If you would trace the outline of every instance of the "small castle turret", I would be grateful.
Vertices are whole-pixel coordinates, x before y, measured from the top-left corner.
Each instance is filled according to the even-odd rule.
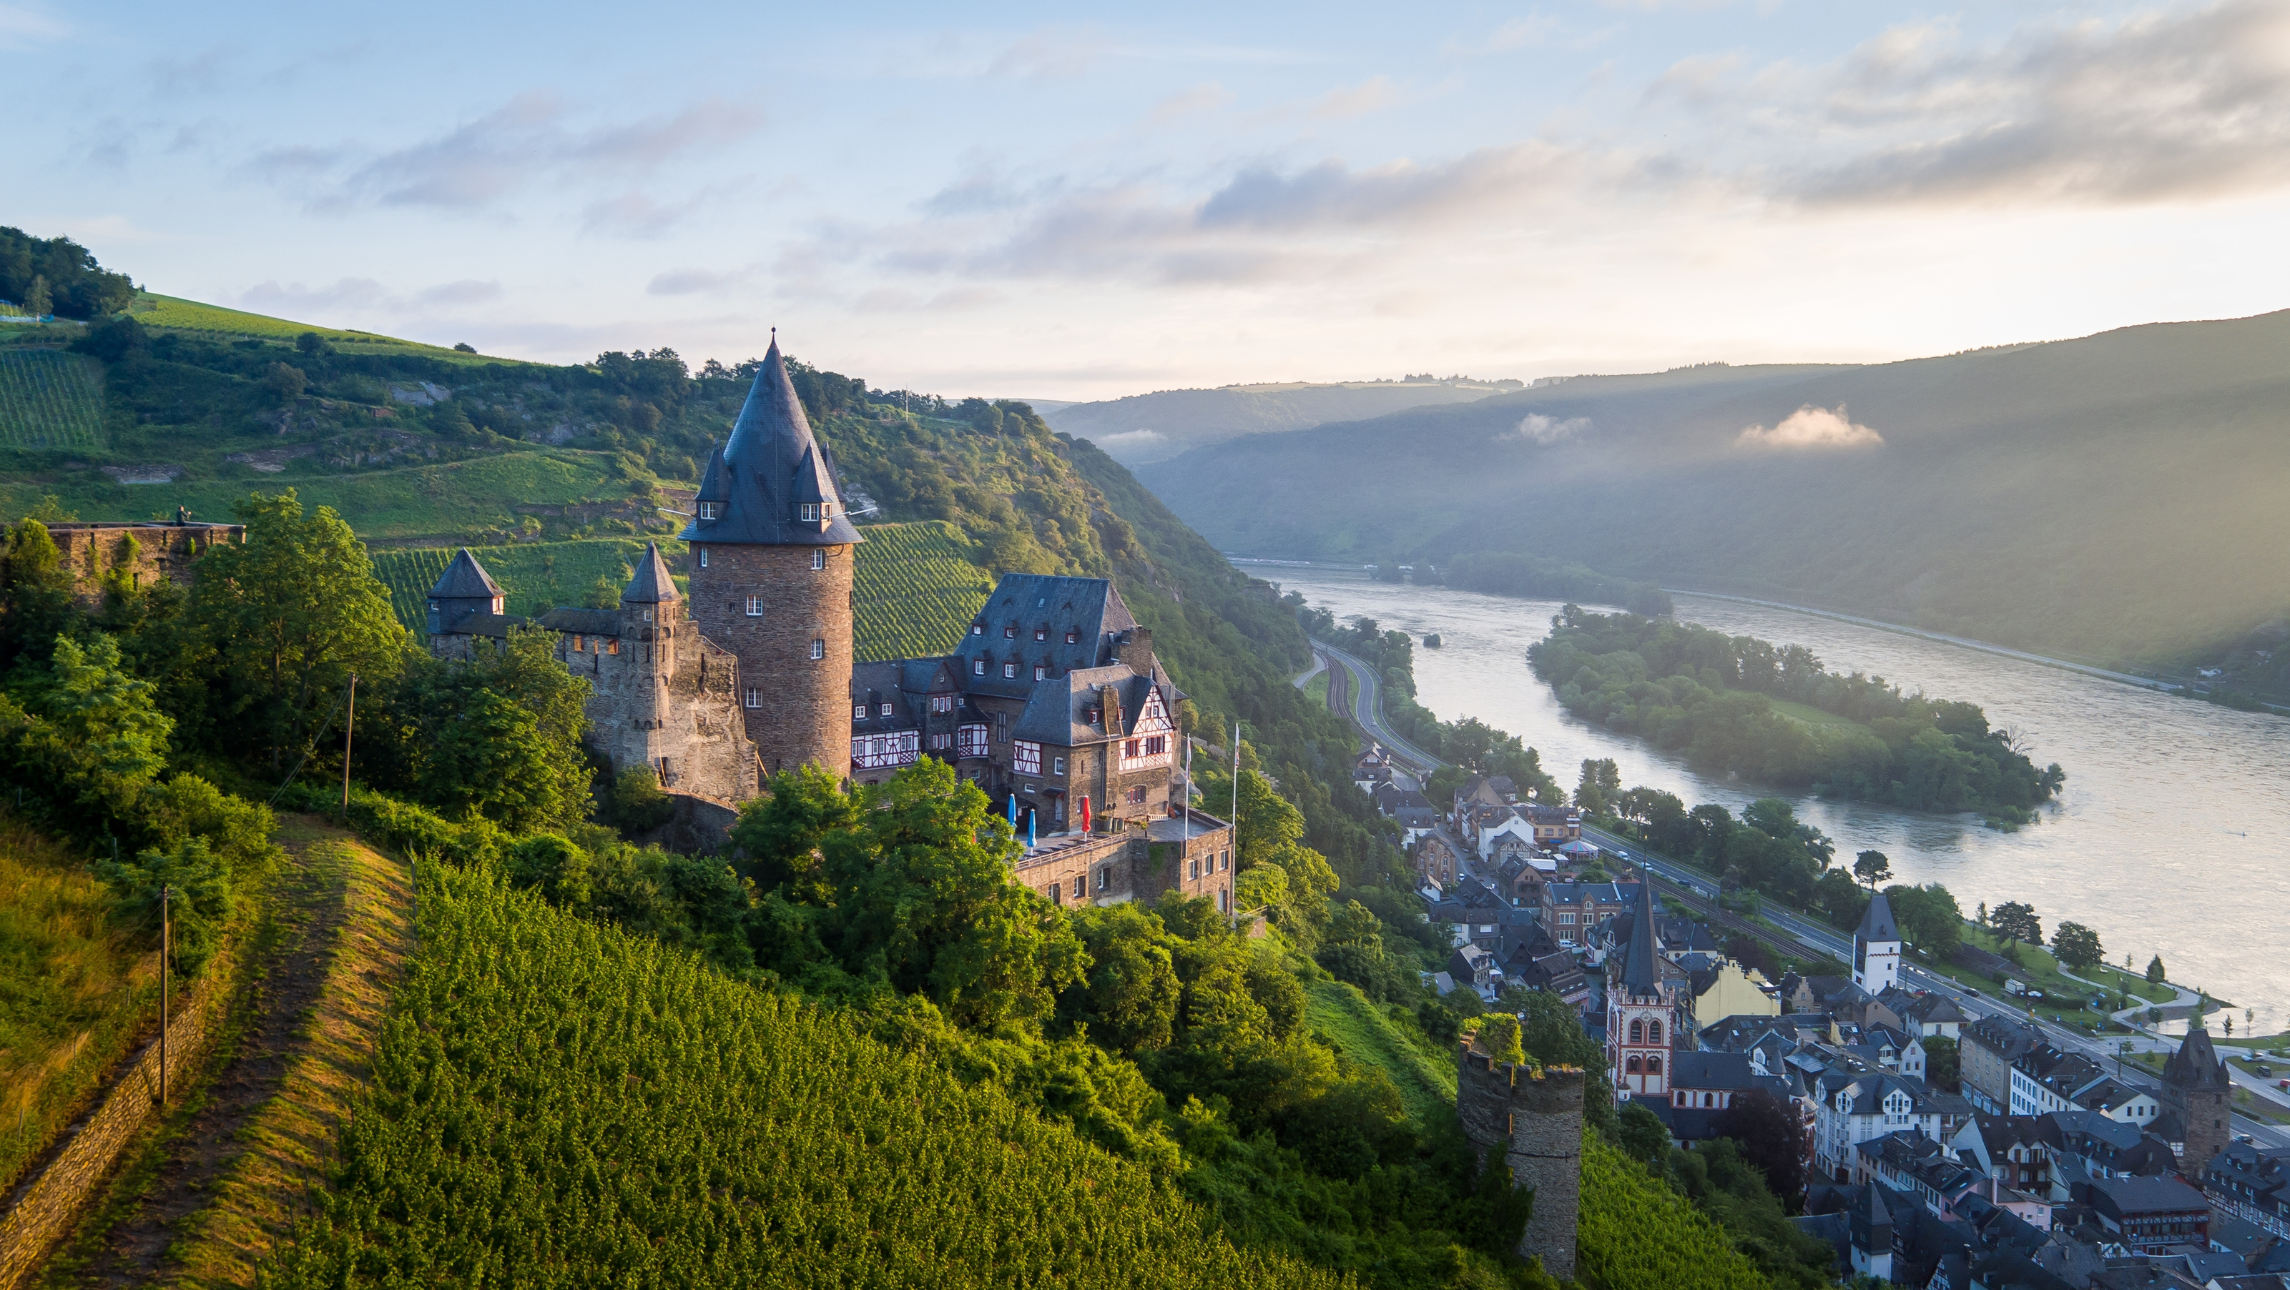
[[[453,633],[459,624],[470,616],[483,614],[498,615],[505,613],[505,593],[466,547],[462,547],[427,595],[427,630],[432,636]]]
[[[840,778],[851,766],[852,593],[855,545],[863,540],[843,510],[828,452],[812,432],[774,338],[727,442],[712,455],[695,499],[695,515],[679,536],[691,546],[691,619],[707,637],[738,656],[743,682],[756,695],[745,708],[747,733],[767,774],[810,761]]]
[[[1462,1128],[1480,1157],[1482,1168],[1494,1162],[1497,1150],[1511,1171],[1513,1186],[1533,1191],[1532,1213],[1516,1251],[1523,1257],[1539,1257],[1545,1270],[1561,1280],[1575,1276],[1579,1208],[1585,1074],[1580,1068],[1501,1063],[1466,1038],[1459,1044],[1457,1109]]]

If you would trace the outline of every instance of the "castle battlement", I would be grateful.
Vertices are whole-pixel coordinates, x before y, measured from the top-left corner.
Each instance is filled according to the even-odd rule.
[[[1579,1208],[1585,1072],[1578,1067],[1500,1062],[1465,1038],[1458,1043],[1458,1111],[1461,1126],[1485,1166],[1499,1147],[1515,1186],[1533,1191],[1533,1212],[1517,1248],[1522,1257],[1539,1257],[1545,1269],[1561,1279],[1574,1276]]]

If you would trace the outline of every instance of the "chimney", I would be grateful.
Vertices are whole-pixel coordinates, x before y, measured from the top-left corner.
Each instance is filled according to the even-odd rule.
[[[1107,685],[1100,688],[1104,732],[1110,736],[1119,737],[1126,729],[1122,714],[1120,691],[1118,685]]]
[[[1151,676],[1154,664],[1153,641],[1151,630],[1139,624],[1117,638],[1116,659],[1141,675]]]

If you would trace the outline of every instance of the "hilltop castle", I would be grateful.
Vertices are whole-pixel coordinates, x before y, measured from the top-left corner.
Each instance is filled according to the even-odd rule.
[[[855,783],[877,783],[925,756],[941,759],[999,803],[1030,841],[1017,873],[1026,885],[1060,904],[1150,900],[1169,888],[1212,899],[1230,914],[1234,856],[1228,824],[1187,808],[1177,777],[1177,690],[1155,656],[1151,632],[1137,622],[1108,579],[1006,574],[948,656],[854,663],[852,592],[860,533],[844,511],[832,456],[811,429],[774,339],[727,442],[712,454],[686,527],[688,598],[654,544],[613,610],[555,608],[534,624],[507,614],[505,593],[465,548],[427,597],[431,650],[452,657],[527,624],[557,632],[556,657],[590,681],[590,743],[618,769],[649,765],[672,795],[705,805],[719,832],[736,804],[756,795],[767,776],[808,762]]]

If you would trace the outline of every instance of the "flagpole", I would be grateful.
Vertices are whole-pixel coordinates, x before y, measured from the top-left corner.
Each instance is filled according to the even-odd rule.
[[[1238,872],[1238,810],[1237,806],[1240,766],[1239,744],[1240,740],[1240,724],[1236,719],[1233,734],[1231,766],[1232,776],[1232,817],[1230,823],[1233,833],[1233,850],[1235,861],[1235,871]]]

